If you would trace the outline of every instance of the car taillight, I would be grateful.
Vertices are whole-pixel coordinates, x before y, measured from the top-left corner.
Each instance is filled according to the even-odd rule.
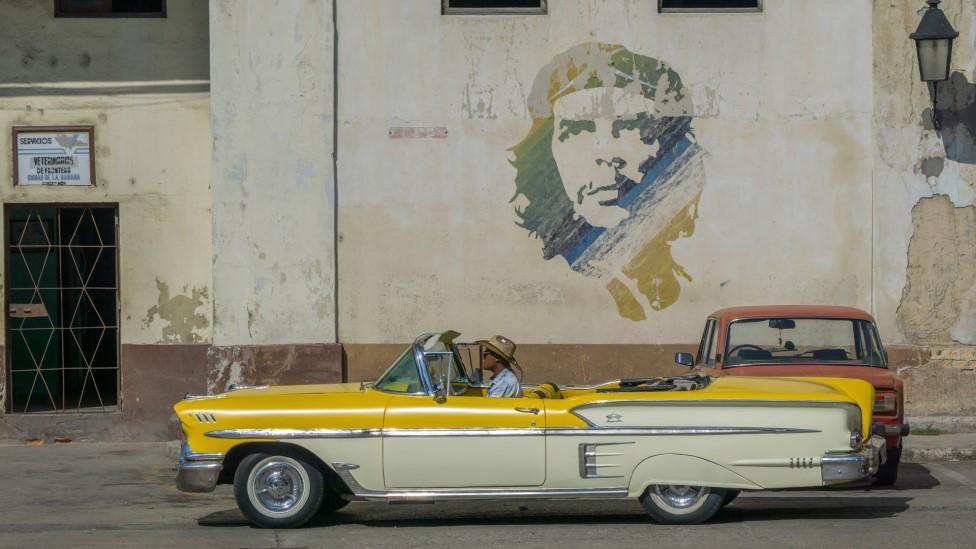
[[[880,393],[875,395],[873,410],[874,414],[894,414],[896,411],[896,399],[894,394],[888,393]]]

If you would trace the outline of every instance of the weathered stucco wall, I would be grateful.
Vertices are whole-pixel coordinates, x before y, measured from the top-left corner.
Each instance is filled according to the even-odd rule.
[[[167,19],[54,19],[52,2],[13,1],[0,3],[0,174],[4,176],[0,197],[4,203],[79,202],[119,203],[119,279],[122,317],[120,331],[121,344],[206,343],[212,339],[210,208],[210,144],[206,7],[191,0],[169,0]],[[12,186],[11,126],[94,125],[96,185],[89,187],[16,187]]]
[[[472,338],[504,333],[521,343],[663,344],[697,341],[706,313],[725,305],[768,303],[830,303],[870,308],[872,163],[872,7],[870,1],[822,0],[767,2],[760,14],[657,14],[655,1],[552,0],[545,16],[441,16],[437,0],[340,0],[339,5],[339,340],[351,344],[408,341],[423,330],[452,327]],[[604,201],[620,192],[616,208],[601,208],[591,196]],[[556,185],[545,189],[535,183],[548,178]],[[624,187],[638,190],[625,198]]]
[[[333,102],[333,50],[331,2],[238,2],[215,0],[210,1],[212,76],[214,265],[215,345],[335,343],[334,311]]]
[[[937,114],[938,128],[932,121],[932,94],[919,78],[914,44],[905,37],[918,26],[922,2],[892,2],[874,1],[874,121],[876,142],[874,182],[874,308],[883,334],[888,341],[927,349],[932,358],[898,370],[906,385],[906,412],[912,416],[973,415],[972,395],[976,377],[972,357],[976,336],[976,83],[976,0],[942,2],[941,7],[960,34],[953,47],[950,81],[938,84]]]
[[[120,307],[119,348],[121,413],[40,415],[10,415],[4,419],[23,436],[66,436],[73,439],[157,439],[166,437],[169,406],[185,392],[203,384],[194,381],[193,370],[205,367],[205,349],[212,340],[212,307],[209,76],[207,5],[193,0],[168,0],[166,18],[78,19],[53,17],[54,2],[11,0],[0,3],[0,169],[0,200],[4,203],[117,203],[119,220],[118,265]],[[12,126],[93,125],[95,138],[94,157],[96,181],[93,187],[13,187]],[[6,314],[0,321],[0,337],[6,338]]]
[[[914,44],[905,37],[918,26],[920,2],[874,2],[875,139],[877,143],[874,180],[875,252],[875,310],[883,333],[890,342],[920,345],[976,345],[976,215],[976,67],[976,0],[949,1],[940,5],[960,35],[953,48],[951,81],[939,84],[937,105],[942,129],[933,128],[930,92],[919,79]]]

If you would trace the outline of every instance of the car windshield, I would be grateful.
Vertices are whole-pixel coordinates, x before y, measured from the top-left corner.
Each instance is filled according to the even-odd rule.
[[[435,334],[422,341],[418,340],[424,356],[424,363],[427,370],[428,379],[435,383],[440,378],[440,368],[445,366],[450,368],[451,383],[456,385],[469,383],[463,364],[454,351],[451,340],[456,333],[446,335],[440,334]],[[421,377],[421,373],[417,366],[412,344],[377,381],[373,386],[377,389],[388,392],[414,394],[422,394],[426,393]]]
[[[726,350],[725,367],[754,364],[785,364],[834,363],[847,365],[851,364],[884,367],[885,361],[877,334],[872,323],[863,320],[811,318],[759,318],[734,321],[730,326]]]
[[[423,387],[413,354],[413,348],[409,347],[374,385],[377,389],[388,392],[415,394],[422,394],[425,392]]]

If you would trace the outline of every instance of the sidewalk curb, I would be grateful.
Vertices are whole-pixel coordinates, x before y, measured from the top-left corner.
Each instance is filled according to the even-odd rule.
[[[905,447],[902,452],[902,461],[912,463],[946,462],[949,461],[976,461],[976,448],[972,447],[927,448],[919,448]]]

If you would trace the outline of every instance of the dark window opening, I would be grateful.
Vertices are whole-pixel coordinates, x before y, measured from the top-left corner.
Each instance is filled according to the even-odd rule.
[[[442,13],[447,14],[512,13],[528,13],[539,14],[546,13],[546,0],[442,0]]]
[[[762,7],[762,0],[659,0],[659,11],[761,11]]]
[[[166,0],[55,0],[55,17],[166,17]]]
[[[6,329],[8,375],[7,392],[7,411],[12,413],[79,411],[115,411],[118,405],[119,349],[116,235],[116,207],[55,206],[7,206],[6,299],[8,312]]]

